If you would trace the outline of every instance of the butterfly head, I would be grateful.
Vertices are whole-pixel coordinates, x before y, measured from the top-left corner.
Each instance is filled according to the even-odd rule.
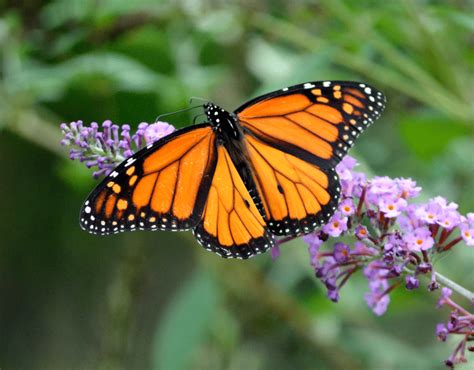
[[[231,138],[236,138],[240,137],[236,122],[236,117],[232,114],[220,107],[210,102],[203,105],[205,113],[209,121],[214,128],[214,130],[222,134],[225,134]]]
[[[229,113],[227,112],[222,108],[210,102],[203,105],[204,109],[204,110],[207,117],[209,121],[214,127],[218,127],[222,124],[223,120],[229,116]]]

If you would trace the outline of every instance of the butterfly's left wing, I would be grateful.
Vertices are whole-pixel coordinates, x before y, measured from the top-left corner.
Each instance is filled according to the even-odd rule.
[[[385,99],[382,93],[367,85],[353,82],[335,81],[313,82],[293,86],[259,97],[247,103],[235,111],[244,132],[244,140],[257,191],[263,207],[262,212],[271,232],[277,235],[293,235],[306,234],[314,230],[329,219],[335,211],[339,198],[340,186],[335,167],[352,145],[361,132],[377,118],[383,110]]]
[[[223,145],[219,145],[217,151],[217,163],[201,221],[194,230],[194,234],[200,244],[206,249],[212,251],[225,258],[236,258],[245,259],[264,252],[274,245],[274,236],[268,232],[267,226],[235,166],[228,151]]]

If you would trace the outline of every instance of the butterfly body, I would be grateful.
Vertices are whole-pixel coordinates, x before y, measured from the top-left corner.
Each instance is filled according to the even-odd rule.
[[[331,217],[339,203],[340,186],[335,167],[360,133],[378,117],[384,106],[384,97],[380,92],[364,84],[340,81],[326,81],[300,84],[255,98],[231,113],[212,103],[202,105],[208,122],[180,130],[146,147],[122,163],[91,193],[81,212],[81,226],[89,232],[103,234],[137,230],[168,230],[175,231],[192,229],[197,240],[203,247],[227,258],[247,258],[265,251],[275,244],[275,236],[295,236],[312,232]]]

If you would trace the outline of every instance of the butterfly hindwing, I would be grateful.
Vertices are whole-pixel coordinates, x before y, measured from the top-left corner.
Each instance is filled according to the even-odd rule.
[[[247,136],[246,140],[249,160],[254,176],[256,187],[264,209],[264,217],[270,231],[276,235],[290,235],[294,236],[309,233],[327,221],[335,211],[340,197],[340,187],[338,178],[334,169],[326,169],[305,161],[293,155],[282,151],[266,143],[255,137]]]
[[[274,244],[274,238],[268,231],[264,220],[253,201],[228,152],[224,146],[218,145],[218,156],[216,168],[202,216],[202,220],[194,230],[194,234],[199,242],[203,247],[216,253],[225,258],[247,258],[265,251]]]
[[[216,137],[210,125],[198,125],[177,131],[145,148],[126,160],[101,182],[88,198],[81,211],[80,220],[82,227],[91,233],[108,234],[122,231],[145,230],[184,230],[192,228],[199,222],[216,164]]]
[[[282,150],[324,168],[334,168],[350,148],[361,132],[378,118],[385,106],[385,97],[381,92],[370,86],[354,82],[336,81],[327,81],[323,82],[311,82],[290,87],[267,94],[252,100],[239,108],[235,112],[245,131]]]

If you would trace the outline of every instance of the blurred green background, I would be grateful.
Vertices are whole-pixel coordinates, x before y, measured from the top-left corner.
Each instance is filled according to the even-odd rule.
[[[455,343],[438,343],[434,334],[435,323],[447,319],[447,312],[434,309],[437,293],[395,291],[387,315],[377,318],[362,300],[367,284],[360,275],[344,288],[340,304],[328,302],[322,285],[313,278],[305,246],[300,240],[284,246],[281,257],[274,263],[268,254],[245,262],[223,260],[199,247],[190,233],[133,233],[107,237],[90,236],[78,227],[78,210],[95,183],[89,170],[68,160],[66,150],[60,147],[59,123],[81,119],[86,123],[111,119],[118,124],[152,122],[158,114],[187,107],[190,95],[208,98],[230,110],[256,95],[289,85],[312,80],[345,79],[367,81],[387,93],[388,105],[383,117],[362,136],[352,153],[374,174],[415,178],[423,187],[425,198],[439,194],[459,203],[462,213],[474,210],[474,5],[472,1],[389,1],[351,0],[230,2],[203,0],[155,1],[103,0],[5,1],[1,3],[0,28],[0,369],[272,369],[440,369]],[[461,245],[437,267],[449,277],[473,290],[473,250]],[[192,117],[185,114],[168,117],[178,128],[190,124]]]

